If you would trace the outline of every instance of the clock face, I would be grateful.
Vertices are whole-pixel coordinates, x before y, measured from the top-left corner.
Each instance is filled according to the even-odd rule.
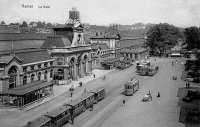
[[[57,60],[57,64],[60,65],[64,64],[63,63],[63,59],[62,58],[58,58]]]

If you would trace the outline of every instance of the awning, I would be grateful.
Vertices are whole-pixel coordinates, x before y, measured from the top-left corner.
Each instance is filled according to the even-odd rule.
[[[52,82],[38,81],[34,81],[36,82],[32,82],[25,85],[21,85],[14,88],[10,89],[0,92],[0,95],[23,95],[29,93],[33,91],[38,90],[47,86],[53,85],[53,84]]]

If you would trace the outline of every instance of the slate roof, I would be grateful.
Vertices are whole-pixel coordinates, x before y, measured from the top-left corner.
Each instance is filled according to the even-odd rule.
[[[22,59],[20,59],[16,56],[12,55],[7,56],[9,55],[3,55],[1,56],[0,57],[0,63],[4,63],[7,64],[13,59],[16,57],[17,57],[18,61],[19,59],[21,63]]]
[[[11,56],[2,55],[4,56],[0,56],[0,63],[6,63],[6,64],[14,58],[14,56],[9,55]]]
[[[54,84],[50,82],[36,81],[34,82],[32,82],[25,85],[20,85],[14,88],[3,91],[0,92],[0,95],[23,95],[30,92],[40,89],[47,86],[53,85]]]
[[[145,40],[143,39],[145,38],[137,37],[124,37],[122,38],[121,38],[119,42],[120,44],[120,48],[125,48],[129,47],[140,46],[144,45]]]
[[[45,40],[47,37],[53,35],[51,34],[32,34],[18,33],[1,33],[0,36],[0,42],[3,41],[12,41],[13,38],[14,41],[19,40]]]
[[[106,43],[92,43],[91,46],[92,49],[97,50],[100,48],[101,50],[105,50],[109,49],[109,48]]]
[[[14,51],[16,56],[20,59],[22,60],[22,64],[26,64],[31,63],[42,61],[51,60],[51,58],[47,51],[48,50],[40,49],[22,49],[24,50],[20,50]],[[12,61],[12,57],[10,56],[10,52],[1,52],[0,55],[3,55],[0,58],[0,62],[4,62],[6,63],[10,62],[11,59]]]
[[[45,40],[16,40],[18,41],[13,41],[13,46],[15,51],[16,50],[28,48],[40,48],[44,41]],[[11,50],[12,41],[0,41],[0,52],[4,51],[8,51]]]
[[[57,47],[62,47],[71,46],[71,43],[68,38],[61,36],[57,36],[59,35],[55,36],[51,36],[46,39],[42,45],[41,48],[51,48],[56,46]]]

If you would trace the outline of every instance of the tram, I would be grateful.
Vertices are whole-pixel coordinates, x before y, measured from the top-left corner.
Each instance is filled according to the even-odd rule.
[[[103,87],[99,87],[95,89],[94,89],[89,92],[84,92],[81,96],[70,102],[66,103],[63,105],[49,112],[30,122],[29,122],[24,126],[22,127],[61,127],[67,123],[74,120],[72,119],[77,116],[88,109],[88,108],[92,107],[95,102],[99,102],[101,100],[105,97],[105,90]]]
[[[137,91],[139,90],[139,80],[138,79],[134,79],[130,81],[129,81],[124,84],[124,87],[125,95],[129,96],[127,95],[132,95]]]
[[[68,122],[71,118],[71,107],[63,105],[51,111],[46,113],[47,114],[43,115],[51,119],[51,127],[60,127]]]
[[[95,103],[97,103],[105,97],[105,88],[103,87],[99,87],[90,92],[94,93]]]
[[[150,66],[152,67],[148,68],[148,75],[151,76],[155,75],[156,74],[158,70],[158,66]]]
[[[47,117],[43,116],[41,116],[37,118],[32,121],[28,122],[27,125],[23,126],[24,127],[52,127],[51,123],[51,119]]]
[[[87,93],[83,93],[83,95],[74,100],[70,102],[65,104],[66,105],[71,107],[72,109],[72,114],[74,117],[80,114],[85,111],[86,111],[86,109],[92,106],[94,102],[94,93],[90,93],[86,92]]]

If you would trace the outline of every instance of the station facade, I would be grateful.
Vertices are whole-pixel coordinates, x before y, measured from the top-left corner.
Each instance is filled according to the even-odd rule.
[[[53,28],[54,32],[54,36],[50,36],[46,39],[41,47],[42,49],[46,49],[50,52],[51,56],[55,61],[54,62],[54,80],[63,80],[67,82],[69,81],[67,80],[76,80],[85,76],[91,74],[92,70],[91,48],[90,44],[87,44],[84,40],[84,29],[79,19],[79,14],[74,8],[70,13],[69,16],[73,16],[71,13],[78,15],[74,17],[69,17],[69,19],[65,26]]]
[[[24,49],[22,50],[18,50],[14,52],[10,53],[5,52],[0,55],[0,105],[2,106],[17,107],[21,107],[29,104],[37,100],[45,97],[51,95],[53,92],[52,86],[54,85],[50,82],[52,80],[53,76],[53,63],[54,59],[52,59],[46,50],[40,49]]]

